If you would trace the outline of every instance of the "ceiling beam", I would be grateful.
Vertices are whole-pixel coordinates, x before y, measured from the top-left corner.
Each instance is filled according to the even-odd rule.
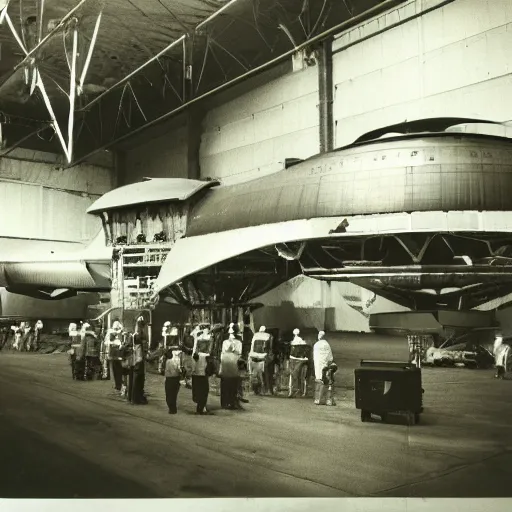
[[[106,90],[93,100],[78,110],[80,112],[89,110],[92,106],[99,102],[101,99],[120,86],[128,82],[132,78],[153,62],[157,60],[162,56],[168,51],[179,44],[186,39],[186,35],[182,35],[179,39],[175,40],[167,46],[161,51],[129,74]]]
[[[352,17],[311,38],[277,57],[261,65],[247,71],[241,75],[199,96],[193,98],[174,109],[142,125],[128,133],[114,139],[75,160],[68,167],[72,167],[85,161],[96,153],[108,149],[116,144],[125,140],[183,111],[192,105],[224,90],[231,86],[243,81],[250,77],[261,73],[269,68],[281,63],[301,50],[323,41],[339,33],[382,13],[407,1],[408,0],[384,0],[384,1],[362,13]]]
[[[111,92],[127,82],[153,62],[157,60],[170,50],[182,42],[183,60],[185,64],[185,56],[186,48],[185,44],[189,34],[185,34],[180,37],[169,44],[162,50],[136,69],[120,80],[87,104],[79,109],[80,112],[89,110],[94,105]],[[232,0],[222,7],[209,17],[202,22],[195,28],[195,32],[200,32],[202,28],[239,0]]]
[[[63,27],[67,21],[71,19],[77,12],[88,0],[81,0],[74,8],[65,15],[55,27],[55,28],[48,33],[35,47],[28,52],[24,59],[20,62],[14,67],[13,74],[21,67],[42,47],[47,43],[49,39]]]

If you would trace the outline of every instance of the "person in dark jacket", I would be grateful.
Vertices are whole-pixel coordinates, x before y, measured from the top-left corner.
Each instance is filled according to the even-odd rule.
[[[215,368],[211,354],[213,344],[212,337],[210,333],[209,326],[205,325],[201,333],[196,336],[196,342],[194,346],[194,351],[193,355],[194,365],[192,372],[192,395],[194,403],[196,403],[196,414],[210,414],[206,407],[209,391],[209,377],[214,374]]]
[[[228,330],[228,334],[232,331],[239,356],[239,361],[238,365],[239,369],[239,375],[237,387],[237,391],[238,403],[249,403],[249,401],[244,395],[244,381],[247,374],[248,367],[247,362],[246,356],[244,353],[244,346],[243,337],[240,331],[239,325],[235,323],[231,323]],[[250,340],[249,342],[249,350],[246,350],[247,355],[250,349]]]
[[[307,375],[308,365],[310,361],[311,351],[311,347],[299,336],[300,332],[299,328],[293,331],[294,336],[290,348],[290,366],[289,389],[289,398],[293,398],[299,394],[300,392],[304,397],[306,393],[305,384],[306,386],[305,375]]]
[[[0,350],[2,350],[7,343],[7,342],[9,331],[8,327],[6,325],[2,325],[1,327],[0,325]]]
[[[42,321],[38,320],[36,323],[34,330],[33,350],[37,352],[38,351],[41,339],[41,335],[44,325]]]
[[[175,345],[170,347],[166,355],[165,372],[165,395],[169,414],[177,414],[177,399],[180,387],[181,386],[180,381],[185,371],[183,367],[182,359],[183,353],[179,346]]]
[[[228,337],[223,343],[220,361],[221,393],[221,407],[225,409],[242,409],[238,393],[238,389],[240,380],[239,376],[240,374],[239,363],[242,349],[240,340],[236,339],[232,328],[230,327]]]
[[[144,319],[141,315],[136,321],[135,330],[133,337],[133,361],[130,373],[128,396],[128,400],[135,405],[144,405],[148,403],[144,393],[145,377],[145,360],[146,356],[145,337],[145,331],[144,333],[145,323]]]
[[[99,377],[101,372],[100,349],[101,342],[92,328],[90,324],[86,322],[83,324],[81,334],[81,349],[83,356],[85,359],[85,379],[88,380]]]
[[[186,388],[191,389],[192,385],[191,379],[194,362],[192,358],[195,342],[195,337],[192,330],[190,325],[186,325],[181,345],[182,355],[182,363],[185,370],[185,384]]]
[[[269,379],[265,378],[266,363],[270,359],[272,351],[272,338],[270,334],[266,332],[266,326],[261,326],[258,333],[254,334],[251,345],[249,355],[250,372],[252,388],[255,394],[259,395],[264,394],[272,394],[273,385],[268,385]]]
[[[108,330],[105,339],[105,347],[106,355],[105,353],[107,364],[109,365],[110,373],[113,377],[114,383],[114,389],[119,392],[121,391],[123,374],[121,349],[122,343],[122,332],[113,328]]]

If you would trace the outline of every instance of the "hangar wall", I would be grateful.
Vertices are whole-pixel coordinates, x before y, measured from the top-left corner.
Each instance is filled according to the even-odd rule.
[[[0,158],[0,201],[4,208],[4,213],[0,218],[0,237],[13,237],[85,242],[90,241],[102,227],[98,218],[86,214],[86,209],[101,195],[117,186],[117,181],[114,160],[111,153],[102,153],[89,162],[70,169],[60,167],[61,155],[16,148],[6,157]],[[94,304],[98,299],[96,294],[81,294],[76,297],[56,302],[45,301],[9,293],[0,287],[0,314],[7,316],[23,315],[28,316],[40,316],[44,318],[84,318],[89,304]]]
[[[113,160],[105,155],[89,164],[85,164],[69,169],[62,169],[59,165],[60,155],[20,149],[16,149],[6,157],[0,158],[0,201],[10,206],[4,215],[0,216],[0,236],[8,236],[86,242],[92,239],[102,227],[99,219],[86,213],[86,209],[100,196],[116,186],[116,181]]]
[[[123,174],[120,185],[128,184],[140,181],[145,177],[164,178],[168,177],[181,178],[187,178],[188,172],[188,132],[186,126],[183,126],[170,131],[162,136],[151,139],[138,146],[134,149],[126,152]]]
[[[226,185],[257,178],[281,170],[286,158],[307,158],[319,152],[318,84],[317,67],[311,67],[284,76],[245,94],[219,107],[208,111],[203,122],[203,130],[200,149],[200,176],[221,179]]]
[[[432,117],[467,117],[505,121],[512,120],[512,56],[508,50],[512,43],[512,3],[508,0],[457,0],[374,37],[370,36],[376,32],[413,16],[418,12],[442,4],[444,0],[413,0],[394,10],[341,35],[333,44],[333,81],[335,88],[334,111],[336,146],[346,145],[368,130],[409,120]]]
[[[339,35],[333,44],[335,148],[350,143],[364,133],[377,128],[407,120],[437,116],[459,116],[503,121],[512,120],[512,57],[507,50],[512,44],[512,2],[504,0],[412,0]],[[316,66],[286,74],[224,103],[208,108],[203,120],[200,150],[200,177],[220,178],[226,184],[254,178],[280,170],[286,157],[306,158],[319,152],[318,119],[318,79]],[[268,323],[287,308],[292,322],[303,321],[315,326],[323,321],[327,328],[355,331],[369,331],[367,314],[406,309],[379,297],[366,308],[366,291],[346,283],[323,283],[298,277],[293,283],[287,283],[259,299],[269,305],[257,313]],[[156,175],[181,176],[184,168],[177,164],[187,158],[186,144],[172,150],[167,146],[182,138],[176,130],[128,153],[127,159],[134,162],[145,154],[146,168]],[[127,166],[127,176],[137,182],[136,175],[132,163]]]

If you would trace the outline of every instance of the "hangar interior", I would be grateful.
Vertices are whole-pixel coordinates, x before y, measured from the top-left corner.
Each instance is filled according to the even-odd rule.
[[[511,64],[512,4],[506,0],[279,0],[107,0],[2,0],[0,35],[0,189],[6,210],[0,221],[1,251],[5,269],[1,298],[2,316],[82,317],[109,306],[108,279],[101,246],[102,228],[111,242],[135,232],[131,250],[123,252],[124,270],[137,264],[137,234],[144,230],[148,240],[163,232],[170,247],[187,231],[183,219],[190,218],[188,237],[216,234],[217,229],[227,235],[191,249],[202,255],[215,246],[243,245],[235,230],[258,228],[275,205],[283,205],[276,221],[291,222],[290,209],[318,208],[318,197],[297,196],[294,182],[319,174],[319,193],[329,192],[325,165],[336,166],[334,149],[347,148],[354,170],[330,186],[351,191],[336,198],[325,195],[325,208],[301,216],[333,218],[333,232],[344,219],[357,235],[350,242],[278,247],[279,240],[254,230],[252,238],[261,241],[233,254],[232,264],[216,260],[215,272],[225,277],[240,275],[240,268],[252,267],[231,289],[265,306],[254,311],[257,322],[269,325],[279,320],[282,328],[311,327],[333,331],[370,332],[370,315],[442,308],[496,310],[503,331],[509,331],[510,198],[512,153],[505,141],[511,134]],[[448,137],[444,154],[437,143],[422,145],[420,158],[441,159],[453,169],[442,178],[436,170],[406,178],[414,163],[401,162],[394,149],[383,149],[382,162],[358,152],[358,143],[418,132],[488,135],[495,139],[479,143],[476,156],[460,142],[455,150]],[[76,290],[92,279],[101,293],[50,292],[36,264],[41,253],[80,251],[93,240],[87,276],[77,277]],[[161,192],[164,178],[183,179],[185,189],[169,191],[169,205],[145,206],[146,214],[117,208],[123,199],[101,208],[117,189],[128,198]],[[176,287],[165,294],[166,314],[184,315],[177,303],[186,304],[192,293],[214,293],[208,270],[178,292]],[[446,275],[402,275],[406,282],[396,285],[396,266],[443,266]],[[379,262],[378,283],[369,271],[336,274],[336,262]],[[167,251],[142,250],[159,271]],[[415,138],[399,141],[402,157],[414,158]],[[167,208],[163,225],[152,225],[154,208]],[[209,203],[187,204],[188,194],[217,198]],[[315,163],[316,156],[328,155],[332,164]],[[388,172],[391,159],[404,173]],[[274,252],[262,254],[264,246],[274,246]],[[59,279],[65,279],[66,266],[61,266]],[[253,194],[251,206],[246,201],[248,190]],[[255,214],[260,200],[263,214]],[[162,280],[155,271],[149,279]],[[60,289],[74,288],[62,281]]]
[[[512,460],[510,390],[512,314],[512,0],[0,0],[0,399],[0,436],[2,440],[1,498],[398,497],[442,497],[509,497]],[[112,307],[124,310],[118,326]],[[206,320],[223,324],[201,331]]]

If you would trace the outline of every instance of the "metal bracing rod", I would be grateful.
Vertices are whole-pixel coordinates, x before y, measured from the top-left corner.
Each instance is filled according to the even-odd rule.
[[[74,14],[78,11],[87,0],[81,0],[77,5],[62,18],[55,28],[46,35],[33,49],[29,51],[24,59],[14,67],[14,72],[18,69],[35,53],[59,30],[68,20],[72,18]]]
[[[43,31],[43,17],[45,4],[45,0],[39,0],[39,8],[38,17],[39,15],[38,24],[38,44],[41,43]]]
[[[78,110],[81,111],[88,110],[91,106],[95,104],[99,101],[106,95],[121,85],[127,82],[135,75],[151,63],[158,59],[169,50],[180,43],[184,40],[186,36],[184,35],[178,39],[174,41],[167,46],[161,51],[142,65],[125,77],[112,86],[82,108]]]
[[[59,126],[48,96],[45,89],[41,76],[36,66],[34,66],[33,72],[37,75],[36,85],[40,90],[46,107],[51,118],[53,127],[58,137],[67,159],[68,164],[71,163],[71,159],[68,153],[68,149]],[[6,19],[10,29],[23,52],[24,52],[27,57],[29,53],[25,47],[14,26],[8,14],[6,14]]]
[[[22,50],[25,54],[26,55],[28,55],[28,52],[22,40],[19,36],[16,30],[8,13],[6,11],[5,16],[5,18],[8,25],[12,33],[18,44]]]
[[[227,9],[234,4],[237,0],[232,0],[219,9],[213,14],[205,20],[198,25],[196,27],[196,31],[200,30],[201,28],[214,19]]]
[[[102,17],[102,10],[98,16],[96,22],[92,38],[89,47],[88,52],[82,73],[80,78],[78,90],[78,95],[82,94],[83,90],[83,87],[87,73],[91,60],[97,37]]]
[[[0,153],[0,158],[4,157],[11,153],[11,152],[17,148],[24,142],[29,139],[33,136],[46,129],[51,126],[51,123],[49,123],[45,126],[41,127],[31,132],[19,140],[17,141],[11,146],[4,151]]]
[[[53,127],[57,135],[69,164],[72,161],[68,153],[68,149],[62,133],[52,107],[51,102],[46,92],[46,90],[42,81],[40,73],[38,73],[37,86],[41,92],[45,105],[51,118]]]
[[[282,62],[302,49],[319,42],[348,28],[355,24],[360,23],[389,9],[405,2],[407,0],[384,0],[383,2],[368,10],[321,33],[307,41],[275,58],[257,67],[250,70],[242,75],[231,80],[199,96],[197,96],[177,108],[158,117],[134,130],[103,145],[80,158],[71,165],[77,165],[99,151],[105,150],[113,145],[133,136],[143,130],[160,123],[173,116],[181,112],[190,106],[222,91],[229,87],[241,82],[252,76],[259,74],[269,68]],[[94,99],[85,109],[97,101]]]
[[[10,1],[11,0],[0,0],[0,25],[2,24],[7,14],[7,9],[9,5]]]
[[[73,151],[73,139],[74,117],[74,110],[76,95],[76,66],[78,47],[78,40],[77,19],[73,30],[73,43],[71,65],[70,87],[69,98],[70,108],[69,106],[68,127],[68,135],[67,156],[69,163],[72,159]]]
[[[130,80],[135,75],[151,63],[160,58],[164,54],[178,44],[183,41],[183,51],[185,56],[185,44],[187,35],[184,35],[171,43],[161,51],[138,68],[112,86],[79,110],[82,111],[87,110],[116,88]],[[195,29],[197,31],[224,11],[238,0],[231,0],[231,1],[198,25]],[[184,64],[184,76],[186,73],[186,69]],[[184,77],[184,90],[185,88],[185,79]]]

